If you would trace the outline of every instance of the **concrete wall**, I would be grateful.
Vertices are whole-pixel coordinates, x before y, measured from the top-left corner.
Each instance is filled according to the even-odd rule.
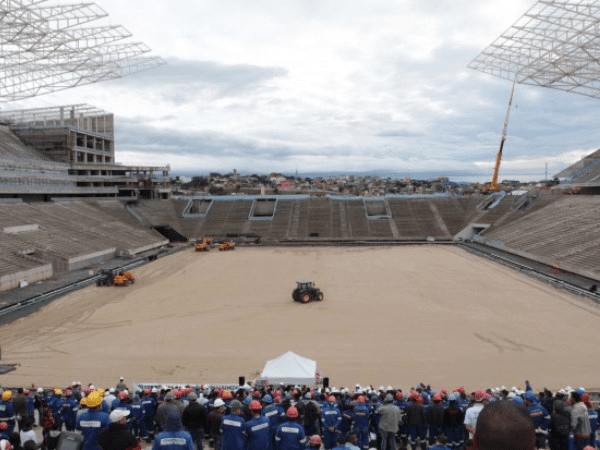
[[[0,276],[0,292],[20,287],[20,282],[25,281],[30,284],[39,281],[53,277],[53,268],[51,263],[45,265],[30,269],[20,271],[15,273],[7,274]]]

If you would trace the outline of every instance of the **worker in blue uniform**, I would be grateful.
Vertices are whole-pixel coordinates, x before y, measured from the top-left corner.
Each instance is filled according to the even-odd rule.
[[[261,415],[262,406],[258,400],[252,400],[248,406],[248,408],[252,414],[252,418],[244,424],[244,431],[247,441],[247,450],[272,450],[272,443],[269,426],[269,419],[265,416]]]
[[[63,404],[63,390],[56,388],[53,391],[53,395],[49,398],[48,402],[48,406],[51,410],[52,416],[55,420],[57,429],[60,430],[64,421],[62,414]]]
[[[176,409],[171,409],[166,412],[164,424],[164,430],[156,436],[152,446],[152,450],[194,450],[194,445],[190,433],[184,430],[181,424],[181,419],[179,411]]]
[[[143,390],[143,396],[141,400],[143,415],[140,432],[141,437],[146,439],[147,442],[151,441],[152,437],[152,433],[154,430],[154,419],[156,411],[157,404],[156,393],[154,393],[148,388]]]
[[[336,398],[332,395],[327,398],[328,403],[323,404],[321,411],[321,426],[323,434],[323,444],[325,449],[329,450],[336,446],[336,437],[338,429],[342,419],[340,410],[336,406]]]
[[[274,402],[272,397],[269,393],[263,397],[263,402],[265,405],[262,411],[262,415],[269,419],[269,427],[271,439],[271,444],[274,449],[275,447],[275,436],[277,429],[280,425],[286,421],[286,413],[283,407],[279,404]]]
[[[130,429],[134,437],[142,437],[142,429],[143,417],[144,413],[142,405],[141,400],[138,394],[135,394],[130,404],[130,421],[131,425]]]
[[[9,388],[9,390],[5,390],[2,394],[2,399],[0,402],[0,422],[5,422],[7,425],[7,430],[9,435],[12,433],[15,427],[16,419],[16,414],[11,400],[12,396],[12,392]]]
[[[102,396],[99,391],[92,391],[86,398],[82,400],[88,408],[88,410],[82,413],[77,420],[76,430],[81,431],[84,439],[83,443],[82,450],[101,450],[96,440],[98,434],[104,429],[108,427],[110,423],[109,414],[106,413],[100,410],[103,401]]]
[[[369,439],[369,409],[366,403],[366,398],[362,395],[358,397],[357,402],[352,411],[352,421],[351,430],[356,434],[358,447],[362,449],[368,449]]]
[[[221,450],[245,450],[246,446],[246,441],[244,433],[244,427],[245,421],[241,415],[242,405],[240,401],[236,400],[232,400],[229,405],[230,414],[222,417],[221,422],[222,445]]]
[[[62,401],[62,410],[61,414],[64,420],[65,426],[67,431],[73,431],[75,430],[77,414],[80,406],[78,401],[73,396],[71,390],[66,390],[64,399]]]
[[[539,402],[535,394],[531,391],[528,391],[523,395],[525,404],[535,428],[536,436],[536,442],[537,448],[545,448],[548,435],[548,430],[551,420],[550,414],[548,412]]]
[[[276,450],[305,450],[307,440],[303,425],[299,423],[299,414],[297,409],[293,406],[288,408],[286,415],[288,420],[279,426],[276,432],[275,440],[276,444]]]
[[[406,418],[406,413],[407,403],[401,390],[397,390],[394,396],[394,403],[400,410],[402,423],[400,424],[400,428],[398,433],[400,441],[405,448],[408,442],[408,430]]]

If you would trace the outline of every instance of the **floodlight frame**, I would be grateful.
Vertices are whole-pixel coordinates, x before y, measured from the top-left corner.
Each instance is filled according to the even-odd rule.
[[[151,48],[140,42],[131,42],[132,34],[121,25],[107,25],[85,26],[109,16],[102,8],[94,3],[45,5],[48,0],[0,0],[0,102],[19,100],[82,85],[119,78],[166,64],[162,58],[149,55]]]
[[[565,1],[539,0],[507,30],[468,64],[469,68],[522,84],[540,86],[600,99],[600,0],[579,0]]]

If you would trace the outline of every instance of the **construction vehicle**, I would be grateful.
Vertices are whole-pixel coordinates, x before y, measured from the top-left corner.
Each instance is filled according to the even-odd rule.
[[[324,298],[324,294],[320,289],[315,287],[313,281],[299,281],[296,288],[292,293],[293,300],[299,302],[303,303],[307,303],[311,301],[322,301]]]
[[[218,246],[219,251],[222,251],[235,250],[236,244],[235,242],[231,241],[225,241],[227,242],[223,242]]]
[[[515,78],[509,99],[508,107],[505,118],[499,149],[497,153],[492,180],[490,186],[484,190],[490,192],[495,192],[499,190],[498,179],[499,171],[502,158],[503,147],[507,137],[507,132],[509,119],[511,110],[515,87],[516,81],[516,76]]]
[[[209,251],[213,243],[213,238],[209,236],[205,236],[201,242],[197,242],[195,245],[195,251],[202,251],[204,252]]]
[[[195,251],[200,252],[208,252],[210,248],[208,244],[205,242],[199,242],[195,244]]]
[[[128,286],[135,283],[135,278],[131,272],[117,272],[112,269],[102,269],[100,273],[100,278],[96,281],[97,286],[114,286],[123,287]]]

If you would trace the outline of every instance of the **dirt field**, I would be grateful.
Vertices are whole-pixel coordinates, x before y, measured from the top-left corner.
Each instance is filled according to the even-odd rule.
[[[21,363],[17,370],[0,378],[1,385],[25,385],[64,386],[75,380],[113,387],[121,375],[129,382],[236,383],[241,374],[252,380],[268,360],[290,350],[317,361],[320,372],[329,377],[332,385],[390,385],[406,389],[420,382],[451,389],[463,384],[467,388],[522,385],[527,377],[535,387],[598,386],[597,329],[600,307],[454,247],[415,246],[386,248],[239,248],[233,252],[196,253],[189,249],[135,270],[136,284],[127,288],[91,287],[58,300],[34,315],[0,328],[3,362]],[[311,279],[325,292],[325,302],[305,304],[292,302],[290,295],[296,280]]]

